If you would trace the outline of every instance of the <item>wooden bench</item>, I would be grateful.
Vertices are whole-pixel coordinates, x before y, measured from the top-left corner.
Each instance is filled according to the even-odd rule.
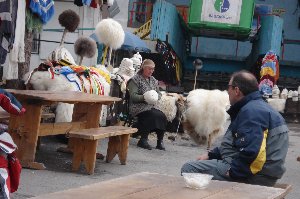
[[[10,116],[10,114],[5,111],[0,111],[0,122],[4,122],[9,120]],[[42,113],[42,117],[41,115],[42,120],[47,119],[55,118],[55,114],[53,113]]]
[[[73,152],[72,169],[74,171],[78,171],[82,160],[86,170],[88,174],[93,174],[95,166],[98,141],[100,139],[109,138],[108,146],[107,150],[106,161],[108,164],[117,154],[122,165],[126,165],[127,152],[129,144],[129,140],[130,134],[134,133],[138,130],[135,128],[120,126],[107,126],[109,127],[104,127],[87,129],[83,129],[74,131],[70,131],[68,134],[72,143]]]

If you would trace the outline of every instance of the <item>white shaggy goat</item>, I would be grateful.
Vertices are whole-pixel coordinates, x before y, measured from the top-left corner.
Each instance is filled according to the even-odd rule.
[[[197,89],[190,92],[186,99],[185,105],[183,113],[183,120],[182,124],[185,132],[189,134],[192,139],[198,144],[204,144],[206,141],[208,149],[210,148],[212,143],[216,137],[224,131],[224,126],[226,122],[227,117],[226,108],[230,105],[228,93],[225,91],[215,90],[211,90]]]
[[[34,90],[62,91],[80,91],[84,90],[89,92],[91,91],[94,93],[101,93],[97,88],[97,86],[93,86],[93,89],[91,89],[91,84],[95,83],[95,81],[90,81],[85,78],[84,75],[79,76],[82,78],[83,82],[81,81],[75,73],[67,74],[68,80],[65,75],[60,74],[56,73],[52,74],[47,71],[34,71],[30,77],[30,73],[28,73],[23,77],[24,81],[29,80],[29,84],[31,85]],[[72,119],[73,109],[74,105],[65,103],[59,103],[56,109],[56,113],[55,122],[70,122]],[[103,94],[108,96],[110,91],[110,84],[106,81],[110,80],[109,72],[105,68],[104,66],[99,66],[101,71],[103,71],[103,74],[109,75],[105,77],[98,73],[91,74],[96,81],[100,82],[103,87]],[[101,125],[105,125],[106,123],[107,106],[103,105],[101,114],[100,123]],[[82,83],[83,83],[85,89],[80,88]]]

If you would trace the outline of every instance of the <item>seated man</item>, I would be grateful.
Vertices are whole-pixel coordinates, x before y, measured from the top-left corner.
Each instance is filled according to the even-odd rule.
[[[263,99],[258,89],[258,83],[255,77],[250,73],[246,71],[241,71],[233,74],[228,85],[228,91],[231,107],[228,112],[231,118],[231,123],[223,138],[222,142],[220,146],[199,157],[198,160],[185,163],[181,169],[181,173],[204,173],[212,175],[214,180],[234,181],[269,186],[273,186],[277,180],[281,178],[285,171],[284,164],[288,148],[288,128],[284,120],[280,114],[272,109]]]

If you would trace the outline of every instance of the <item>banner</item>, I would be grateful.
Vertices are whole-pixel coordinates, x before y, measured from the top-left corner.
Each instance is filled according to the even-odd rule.
[[[201,17],[200,21],[205,22],[212,22],[230,24],[239,25],[242,3],[243,0],[203,0],[202,10]]]

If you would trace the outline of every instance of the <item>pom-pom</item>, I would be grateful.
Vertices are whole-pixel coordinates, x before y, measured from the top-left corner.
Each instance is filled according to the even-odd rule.
[[[98,38],[99,41],[112,48],[113,49],[117,49],[121,47],[124,42],[125,36],[124,30],[123,29],[121,25],[116,21],[114,19],[108,18],[109,19],[104,19],[99,22],[96,27],[95,33]]]
[[[144,93],[144,98],[147,103],[150,104],[154,105],[158,100],[158,94],[155,90],[151,90]]]
[[[80,22],[80,18],[78,14],[72,10],[68,9],[70,10],[66,10],[60,14],[58,19],[61,26],[65,27],[69,32],[74,32],[78,26]]]
[[[96,45],[95,41],[90,38],[86,37],[82,37],[78,38],[74,45],[74,50],[76,54],[82,57],[86,57],[90,58],[94,56],[96,51]]]

